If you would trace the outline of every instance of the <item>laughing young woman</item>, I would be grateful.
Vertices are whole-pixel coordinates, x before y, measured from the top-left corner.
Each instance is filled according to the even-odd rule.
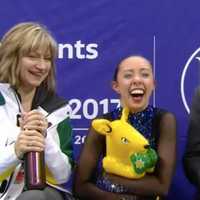
[[[99,169],[99,163],[106,152],[106,146],[105,137],[99,134],[92,128],[90,130],[84,145],[76,171],[75,186],[74,186],[76,195],[81,199],[94,200],[118,200],[122,199],[133,200],[153,200],[164,199],[168,192],[175,167],[176,151],[176,121],[173,114],[165,110],[149,105],[149,100],[153,90],[155,89],[155,83],[151,64],[146,58],[139,56],[131,56],[122,60],[117,67],[114,74],[113,83],[113,89],[120,95],[121,107],[116,109],[102,117],[111,121],[120,118],[123,106],[129,109],[128,123],[134,127],[149,141],[150,147],[156,151],[158,155],[158,161],[155,170],[153,174],[146,174],[143,178],[137,179],[131,179],[107,173],[100,167]]]
[[[0,51],[0,139],[0,150],[1,154],[0,161],[0,199],[19,199],[17,200],[32,199],[52,200],[55,199],[60,200],[64,199],[66,190],[61,185],[69,180],[71,172],[71,129],[66,112],[66,101],[56,95],[55,86],[55,70],[54,61],[56,57],[57,45],[54,39],[45,27],[36,23],[20,23],[9,30],[4,36],[1,42]],[[24,185],[23,168],[24,170],[24,155],[29,152],[44,152],[45,159],[46,179],[46,185],[43,190],[36,189],[32,190],[28,190]]]

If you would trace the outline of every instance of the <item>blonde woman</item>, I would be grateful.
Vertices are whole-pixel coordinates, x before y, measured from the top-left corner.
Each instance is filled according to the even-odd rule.
[[[16,199],[20,200],[27,199],[52,199],[62,200],[68,192],[62,185],[68,181],[71,173],[71,149],[71,127],[66,112],[67,102],[56,95],[55,86],[55,68],[54,61],[56,57],[57,45],[54,39],[45,27],[36,23],[29,22],[18,24],[10,29],[4,36],[1,41],[0,52],[0,136],[0,150],[1,154],[0,161],[0,199]],[[24,156],[27,152],[44,152],[45,158],[46,180],[46,187],[42,190],[27,190],[24,184],[23,168],[24,168],[23,160]]]

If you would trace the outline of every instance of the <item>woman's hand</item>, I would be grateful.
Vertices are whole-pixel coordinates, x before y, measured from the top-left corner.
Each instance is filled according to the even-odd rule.
[[[46,131],[48,127],[48,122],[44,115],[38,111],[37,110],[33,110],[27,113],[24,113],[22,116],[22,121],[21,126],[23,130],[27,130],[25,129],[32,130],[37,130],[42,134],[45,136],[46,136]]]
[[[34,151],[40,152],[44,150],[45,146],[45,139],[44,137],[39,131],[35,130],[29,130],[25,129],[27,130],[22,130],[18,136],[18,137],[15,143],[15,152],[18,158],[21,159],[22,159],[23,155],[27,152]]]
[[[48,123],[45,117],[39,112],[35,110],[33,110],[31,111],[23,114],[21,120],[20,118],[20,123],[21,131],[16,141],[15,146],[15,152],[18,158],[21,159],[26,152],[35,151],[39,152],[44,150],[45,146],[45,140],[46,132],[48,125]]]

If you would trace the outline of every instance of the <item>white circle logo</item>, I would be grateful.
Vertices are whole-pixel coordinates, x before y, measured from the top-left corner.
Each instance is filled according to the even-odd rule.
[[[197,56],[199,52],[200,54],[200,48],[198,48],[189,58],[186,63],[184,67],[183,71],[181,75],[181,97],[185,108],[188,114],[189,112],[190,114],[190,109],[188,103],[188,99],[186,97],[186,75],[188,71],[188,70],[192,64],[193,59],[194,60],[199,61],[194,64],[200,63],[200,56]],[[195,77],[190,77],[192,81],[192,79]],[[196,73],[193,75],[197,74],[198,76],[198,73]],[[189,91],[193,93],[193,89],[192,91]]]

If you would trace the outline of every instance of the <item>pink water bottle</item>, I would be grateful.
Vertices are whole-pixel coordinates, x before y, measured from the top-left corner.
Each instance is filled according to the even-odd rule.
[[[28,190],[37,189],[44,189],[46,184],[45,165],[44,155],[44,151],[42,152],[29,152],[25,154],[24,159],[24,165],[25,181],[25,185]]]

